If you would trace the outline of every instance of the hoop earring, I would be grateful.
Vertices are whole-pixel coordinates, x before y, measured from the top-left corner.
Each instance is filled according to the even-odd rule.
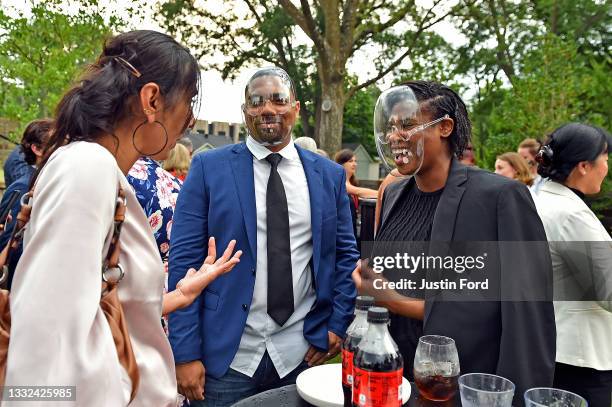
[[[134,131],[132,135],[132,140],[133,146],[136,151],[143,156],[153,156],[158,154],[163,151],[166,147],[168,143],[169,140],[167,131],[164,125],[160,122],[156,120],[152,123],[156,123],[163,129],[165,136],[165,142],[161,149],[159,151],[152,153],[147,153],[140,151],[135,142],[135,135],[139,128],[148,123],[147,119],[137,126]]]

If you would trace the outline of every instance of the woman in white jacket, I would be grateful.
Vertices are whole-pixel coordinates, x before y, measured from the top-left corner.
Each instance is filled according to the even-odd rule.
[[[200,270],[190,269],[178,289],[163,295],[164,276],[162,263],[150,225],[125,176],[139,157],[148,156],[163,159],[194,120],[191,102],[197,96],[200,72],[197,61],[187,50],[167,35],[151,31],[133,31],[116,36],[106,43],[101,55],[77,84],[63,96],[57,108],[54,128],[41,169],[36,175],[31,216],[25,233],[23,254],[17,267],[12,287],[10,308],[12,313],[11,340],[8,351],[6,386],[75,386],[75,401],[43,404],[96,407],[145,406],[177,406],[177,386],[172,352],[160,322],[161,315],[191,303],[208,283],[238,263],[241,252],[231,255],[235,242],[230,242],[224,255],[214,264],[214,240],[209,241],[209,256]],[[102,266],[109,247],[119,184],[125,193],[127,208],[120,237],[120,262],[126,275],[118,284],[118,296],[123,308],[139,376],[139,385],[131,380],[128,371],[120,362],[109,324],[100,305]],[[8,400],[1,405],[39,405]]]
[[[609,234],[584,200],[585,195],[597,194],[608,171],[608,156],[612,141],[608,133],[602,129],[578,123],[570,123],[559,128],[553,132],[538,154],[539,174],[545,179],[535,200],[537,208],[545,228],[550,247],[554,273],[555,304],[555,316],[557,327],[557,344],[555,386],[580,394],[587,399],[590,407],[610,407],[612,388],[612,241]]]

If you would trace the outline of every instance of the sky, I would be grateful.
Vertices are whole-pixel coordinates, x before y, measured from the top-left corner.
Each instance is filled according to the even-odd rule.
[[[236,123],[242,123],[241,107],[242,101],[242,90],[255,69],[243,69],[234,81],[223,81],[220,72],[213,70],[202,71],[202,103],[197,117],[203,120]],[[133,29],[150,29],[160,31],[165,31],[155,20],[153,12],[154,7],[149,7],[142,11],[144,16],[137,18],[130,15],[125,11],[131,2],[123,0],[104,1],[104,4],[109,4],[109,11],[127,20]],[[375,71],[373,63],[373,55],[378,51],[370,48],[356,54],[350,62],[348,68],[349,73],[356,75],[362,81],[372,77]],[[434,30],[448,39],[455,45],[461,44],[463,40],[459,34],[450,23],[442,22]],[[22,0],[0,0],[0,7],[7,10],[14,8],[28,12],[28,3]],[[206,2],[207,6],[214,10],[222,11],[223,7],[223,0],[200,0]],[[376,83],[379,87],[384,88],[390,85],[392,77],[389,75]],[[75,0],[64,0],[67,10],[75,9]],[[432,0],[417,0],[417,4],[424,6],[431,5]],[[301,31],[297,38],[298,42],[310,41]],[[457,0],[444,0],[444,7],[450,7]]]

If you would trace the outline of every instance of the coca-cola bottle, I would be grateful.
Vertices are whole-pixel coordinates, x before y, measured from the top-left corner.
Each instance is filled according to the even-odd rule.
[[[353,358],[355,349],[365,334],[368,326],[367,317],[367,313],[369,308],[374,306],[375,302],[373,297],[369,296],[358,296],[356,300],[355,311],[355,318],[347,330],[345,339],[342,344],[342,385],[344,396],[344,407],[352,407],[352,401],[353,367]]]
[[[354,356],[353,379],[353,407],[398,407],[402,405],[402,392],[403,360],[396,344],[390,335],[387,328],[389,317],[388,310],[381,307],[371,307],[368,312],[367,320],[369,325],[365,335],[359,344]]]

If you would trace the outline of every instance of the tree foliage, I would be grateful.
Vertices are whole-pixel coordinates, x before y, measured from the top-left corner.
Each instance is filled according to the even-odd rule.
[[[306,102],[302,111],[301,126],[306,136],[314,136],[331,154],[339,148],[342,134],[345,105],[356,93],[396,70],[429,37],[425,35],[429,29],[444,19],[448,13],[437,0],[428,8],[420,6],[413,0],[349,0],[301,1],[297,4],[289,0],[280,0],[276,3],[263,0],[236,0],[226,1],[222,10],[213,10],[208,2],[196,2],[192,0],[167,0],[159,10],[165,26],[198,52],[204,64],[206,55],[217,53],[227,57],[222,70],[227,77],[245,66],[266,63],[281,66],[291,74],[296,83],[298,97]],[[347,81],[347,66],[357,52],[372,47],[379,50],[373,60],[376,71],[371,77],[359,82]]]
[[[102,8],[93,0],[80,2],[77,10],[69,14],[61,8],[62,4],[61,0],[46,0],[48,1],[31,3],[31,13],[15,10],[0,10],[0,117],[11,119],[19,123],[22,129],[32,119],[51,116],[59,99],[79,71],[96,57],[106,36],[110,34],[112,29],[119,26],[119,21],[113,16],[106,22],[102,16]]]
[[[460,61],[455,70],[455,76],[467,76],[479,89],[472,102],[471,115],[479,165],[491,169],[496,156],[507,151],[515,151],[521,140],[528,137],[544,140],[551,131],[567,122],[578,121],[600,126],[610,130],[612,126],[612,100],[609,96],[612,90],[611,58],[612,38],[609,22],[612,15],[612,3],[588,0],[578,2],[567,0],[537,0],[516,2],[508,0],[463,1],[458,8],[456,23],[468,40],[464,46],[457,49],[454,58]],[[594,206],[600,209],[612,208],[611,179],[609,174],[600,197]]]
[[[453,20],[468,42],[455,50],[452,60],[458,61],[454,70],[455,77],[463,77],[479,90],[472,101],[472,114],[479,157],[483,165],[491,167],[495,156],[500,152],[515,149],[518,142],[525,137],[542,138],[553,129],[563,123],[572,120],[588,121],[610,128],[610,98],[604,95],[610,91],[609,71],[612,60],[610,56],[611,36],[609,27],[606,23],[612,15],[611,3],[588,0],[578,2],[566,0],[537,0],[516,2],[508,0],[463,0],[456,8]]]
[[[357,91],[353,97],[347,101],[344,111],[344,122],[342,140],[348,143],[357,143],[362,144],[371,155],[377,157],[377,152],[373,135],[373,114],[371,114],[374,110],[376,101],[381,92],[375,85],[370,87]]]
[[[382,77],[397,83],[410,79],[431,79],[446,83],[466,95],[474,128],[473,135],[478,165],[491,169],[497,154],[515,150],[521,139],[528,137],[543,138],[555,128],[568,121],[581,121],[612,129],[612,74],[612,33],[609,22],[612,17],[612,2],[597,0],[432,0],[427,2],[412,0],[280,0],[271,2],[263,0],[163,0],[157,12],[168,32],[190,47],[204,66],[220,69],[224,77],[233,77],[244,68],[265,65],[277,65],[287,70],[294,80],[301,107],[299,131],[304,135],[313,137],[332,154],[340,147],[340,141],[361,143],[373,154],[372,114]],[[114,18],[103,19],[104,9],[96,0],[82,0],[69,14],[62,8],[63,0],[36,0],[27,15],[0,11],[0,116],[15,120],[23,125],[33,118],[50,115],[61,94],[84,64],[95,57],[105,36],[126,25]],[[360,80],[348,70],[365,54],[372,60],[374,71]],[[450,23],[464,40],[461,44],[432,30],[440,22]],[[331,107],[323,110],[324,100]],[[599,205],[611,205],[603,199]]]
[[[578,58],[576,45],[549,34],[542,39],[542,46],[529,54],[522,68],[522,75],[516,78],[512,89],[502,90],[496,105],[492,106],[485,121],[487,125],[487,136],[484,141],[484,159],[487,164],[491,165],[497,155],[509,150],[514,150],[520,141],[527,137],[543,139],[555,129],[566,122],[578,121],[606,127],[610,125],[610,101],[602,91],[606,89],[610,90],[612,83],[609,75],[604,75],[602,66],[595,61],[590,61]]]

